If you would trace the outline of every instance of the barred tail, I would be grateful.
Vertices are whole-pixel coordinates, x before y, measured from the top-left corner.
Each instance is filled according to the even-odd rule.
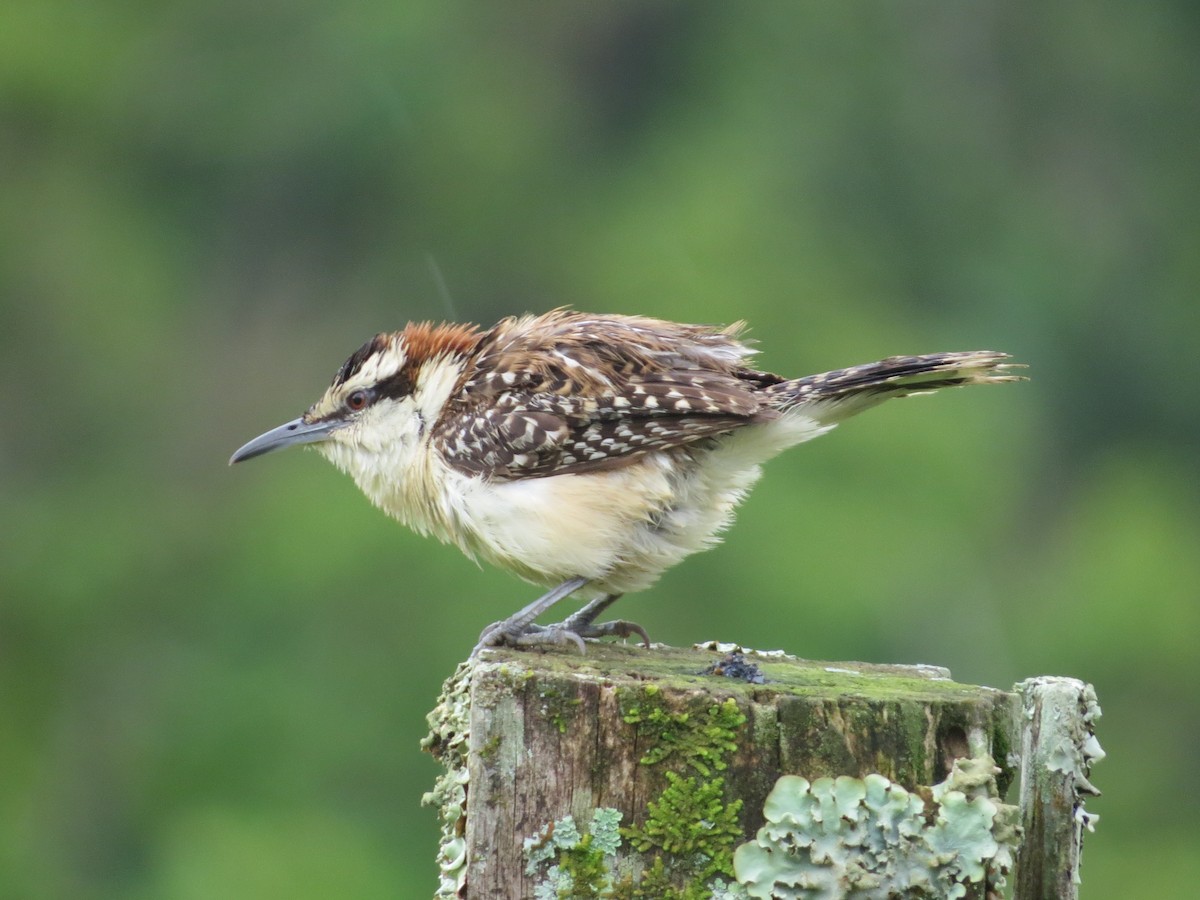
[[[810,411],[820,410],[819,420],[835,422],[891,398],[932,392],[942,388],[979,384],[992,384],[1027,380],[1011,370],[1024,367],[1008,363],[1009,354],[993,351],[967,351],[891,357],[880,361],[791,380],[771,386],[768,390],[775,395],[778,408],[785,411],[803,406]]]

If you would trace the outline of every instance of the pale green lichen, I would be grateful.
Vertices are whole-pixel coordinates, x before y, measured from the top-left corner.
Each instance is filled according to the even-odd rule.
[[[1091,767],[1106,756],[1095,734],[1095,722],[1102,715],[1094,687],[1074,679],[1045,676],[1026,680],[1014,687],[1022,699],[1022,713],[1027,722],[1033,719],[1040,704],[1042,717],[1035,734],[1028,726],[1024,730],[1022,753],[1028,756],[1023,762],[1025,769],[1022,778],[1022,805],[1027,807],[1041,802],[1041,796],[1055,793],[1060,789],[1047,783],[1051,774],[1064,782],[1073,805],[1074,841],[1071,851],[1064,851],[1058,858],[1069,861],[1072,882],[1080,883],[1079,866],[1082,860],[1083,831],[1093,831],[1100,816],[1085,810],[1085,798],[1101,794],[1090,781]]]
[[[994,775],[998,771],[990,757],[957,760],[949,777],[931,790],[935,809],[929,811],[919,796],[875,773],[861,779],[844,776],[811,782],[794,774],[780,777],[764,804],[765,823],[754,840],[737,847],[733,860],[737,878],[752,898],[835,898],[851,896],[865,900],[885,900],[889,897],[959,898],[965,895],[968,882],[998,888],[1011,865],[1018,838],[1017,808],[998,802]]]
[[[592,846],[606,855],[614,856],[621,845],[622,839],[620,831],[621,812],[613,808],[597,808],[594,812],[589,832],[592,838]]]
[[[730,883],[721,878],[715,878],[708,886],[710,894],[707,900],[750,900],[745,888],[735,882]]]
[[[1095,735],[1095,722],[1102,714],[1094,688],[1090,683],[1082,686],[1079,696],[1079,715],[1059,725],[1057,729],[1058,739],[1047,755],[1046,768],[1071,776],[1081,793],[1099,794],[1089,780],[1091,766],[1106,756]],[[1092,822],[1098,821],[1098,816],[1087,815]]]
[[[1099,796],[1100,791],[1091,784],[1089,778],[1092,765],[1101,760],[1107,755],[1101,746],[1094,732],[1094,721],[1102,714],[1092,685],[1087,684],[1085,698],[1089,703],[1082,719],[1088,732],[1080,748],[1081,764],[1074,777],[1077,788],[1077,804],[1074,815],[1076,823],[1078,843],[1082,844],[1082,830],[1093,832],[1100,815],[1086,811],[1084,805],[1084,794]],[[1074,877],[1077,884],[1080,876],[1077,870]]]
[[[523,843],[523,851],[527,862],[525,874],[534,875],[542,863],[552,860],[560,850],[573,848],[577,846],[582,837],[572,816],[568,815],[554,822],[541,834],[526,838]]]
[[[622,815],[619,810],[601,807],[594,810],[589,827],[581,833],[572,816],[566,816],[550,824],[543,833],[526,839],[524,843],[527,875],[536,876],[542,871],[542,876],[535,887],[534,900],[595,900],[612,897],[615,858],[621,843],[619,825]]]
[[[446,770],[435,781],[433,790],[424,794],[420,803],[437,808],[441,832],[438,851],[439,883],[435,898],[457,898],[465,882],[468,864],[464,831],[468,777],[467,759],[468,753],[471,663],[464,661],[444,684],[436,706],[426,717],[431,731],[421,742],[421,746],[441,761]]]

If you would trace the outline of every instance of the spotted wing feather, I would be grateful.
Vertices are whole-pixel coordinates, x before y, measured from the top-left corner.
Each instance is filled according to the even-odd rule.
[[[445,460],[459,470],[495,478],[520,478],[595,471],[623,466],[650,452],[684,446],[779,414],[764,403],[760,387],[780,380],[745,368],[740,362],[751,352],[731,332],[628,317],[584,316],[565,312],[532,330],[525,320],[506,320],[486,335],[438,425]]]

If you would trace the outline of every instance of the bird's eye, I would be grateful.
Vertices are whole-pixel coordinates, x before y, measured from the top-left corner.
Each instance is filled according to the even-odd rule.
[[[369,399],[368,391],[359,389],[349,394],[346,399],[346,406],[352,411],[359,411],[363,409],[368,405]]]

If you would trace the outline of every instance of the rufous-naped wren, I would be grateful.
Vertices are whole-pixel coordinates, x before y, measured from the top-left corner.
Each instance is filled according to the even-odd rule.
[[[827,432],[841,421],[884,400],[950,387],[1019,381],[1004,352],[978,351],[902,356],[790,380],[750,366],[753,350],[740,338],[741,324],[719,329],[642,317],[558,311],[503,320],[487,331],[471,325],[414,323],[397,332],[378,334],[347,358],[322,396],[303,415],[248,442],[229,461],[234,463],[292,445],[311,444],[353,479],[372,502],[405,524],[551,590],[514,615],[485,629],[477,647],[575,642],[606,635],[647,637],[642,627],[626,621],[595,622],[600,613],[621,594],[649,587],[667,568],[713,545],[760,474],[760,465],[786,448]],[[533,620],[561,598],[578,591],[593,599],[562,623],[540,626]]]

